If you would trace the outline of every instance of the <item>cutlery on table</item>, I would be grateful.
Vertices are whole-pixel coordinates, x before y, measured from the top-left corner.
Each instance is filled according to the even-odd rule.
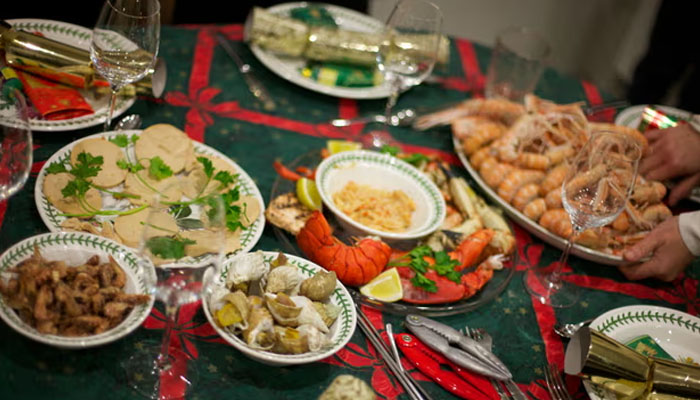
[[[228,41],[221,33],[216,35],[217,40],[228,55],[236,64],[244,79],[250,91],[256,98],[262,102],[265,110],[272,111],[277,107],[265,88],[256,77],[253,76],[251,66],[243,61],[237,53],[233,49]]]
[[[557,367],[551,364],[547,364],[544,368],[546,382],[548,391],[553,400],[573,400],[567,390],[563,380],[560,372]]]
[[[411,108],[407,108],[398,111],[391,115],[390,119],[387,123],[385,115],[378,115],[380,114],[359,117],[350,119],[337,118],[330,121],[331,125],[338,127],[345,127],[353,124],[370,122],[385,123],[392,126],[401,126],[408,125],[416,118],[416,110]]]
[[[493,354],[476,341],[462,334],[454,328],[436,321],[419,315],[409,314],[405,320],[407,328],[421,341],[433,350],[441,354],[454,363],[479,374],[502,381],[511,379],[512,375],[505,365]]]
[[[512,379],[503,382],[506,388],[510,393],[510,396],[506,395],[502,390],[498,382],[492,379],[491,382],[495,387],[502,399],[528,400],[528,398]],[[490,334],[484,330],[465,327],[466,335],[472,338],[481,344],[490,351],[492,350],[493,340]]]
[[[570,338],[582,327],[592,322],[595,318],[591,318],[578,323],[556,324],[554,327],[554,331],[559,335],[566,338]]]
[[[361,309],[359,305],[356,305],[358,320],[358,324],[365,335],[379,353],[384,362],[397,379],[408,395],[413,400],[432,400],[420,385],[413,379],[411,375],[405,372],[399,362],[392,357],[391,352],[388,348],[378,332],[372,325],[368,318]]]
[[[496,398],[498,394],[485,377],[471,372],[447,359],[444,355],[432,350],[424,343],[413,335],[406,333],[393,335],[394,342],[408,360],[425,375],[451,393],[461,398],[473,400],[484,400]]]
[[[117,131],[129,130],[136,129],[140,128],[141,124],[141,117],[137,114],[131,114],[124,117],[115,125],[114,130]]]

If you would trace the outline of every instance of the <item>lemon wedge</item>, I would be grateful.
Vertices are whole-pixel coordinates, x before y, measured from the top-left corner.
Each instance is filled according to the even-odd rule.
[[[400,277],[396,268],[390,268],[382,273],[360,288],[360,292],[364,295],[385,302],[393,302],[401,300],[403,296],[403,292]]]
[[[357,142],[338,140],[327,140],[327,148],[330,154],[335,154],[340,152],[347,151],[359,150],[362,148],[362,144]]]
[[[313,210],[321,210],[322,206],[322,202],[321,198],[314,181],[303,177],[298,179],[296,185],[296,193],[297,197],[302,204]]]

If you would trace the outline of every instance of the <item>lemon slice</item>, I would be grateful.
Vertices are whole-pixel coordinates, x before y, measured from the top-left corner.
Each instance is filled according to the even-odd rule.
[[[396,268],[391,268],[385,271],[360,288],[360,292],[366,296],[385,302],[394,302],[402,299],[403,293],[400,277]]]
[[[313,210],[321,210],[322,206],[322,202],[321,198],[314,181],[303,177],[298,179],[296,185],[296,194],[300,202],[304,205]]]
[[[359,150],[362,148],[362,144],[357,142],[338,140],[327,140],[327,148],[330,154],[334,154],[345,151]]]

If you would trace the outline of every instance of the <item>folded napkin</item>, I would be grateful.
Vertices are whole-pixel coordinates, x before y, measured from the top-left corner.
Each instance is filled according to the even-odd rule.
[[[47,120],[64,120],[83,116],[93,114],[94,110],[77,89],[62,85],[16,69],[17,76],[22,82],[24,91],[34,107],[43,118]]]

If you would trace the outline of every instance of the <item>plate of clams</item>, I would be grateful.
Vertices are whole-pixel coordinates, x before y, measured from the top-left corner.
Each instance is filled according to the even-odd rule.
[[[310,363],[329,357],[346,345],[354,333],[357,317],[353,301],[348,291],[334,274],[307,260],[290,254],[264,251],[257,251],[230,258],[225,261],[220,271],[205,277],[205,282],[210,282],[210,289],[204,299],[203,307],[207,318],[218,334],[246,356],[268,365],[283,366]]]

